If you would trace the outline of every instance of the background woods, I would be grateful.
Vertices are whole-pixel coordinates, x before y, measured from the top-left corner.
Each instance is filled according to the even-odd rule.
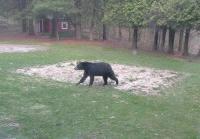
[[[21,24],[21,31],[25,33],[26,32],[30,35],[35,35],[48,36],[59,39],[65,37],[78,39],[101,40],[107,40],[118,41],[128,46],[130,46],[134,49],[150,49],[154,51],[166,52],[167,53],[172,54],[176,52],[180,53],[185,56],[189,55],[189,53],[193,54],[197,54],[197,52],[200,47],[198,43],[198,33],[200,22],[200,3],[196,0],[67,0],[69,1],[61,0],[9,0],[5,1],[1,0],[0,3],[2,6],[0,7],[1,25],[3,24],[4,19],[11,19]],[[194,46],[195,53],[192,52]]]

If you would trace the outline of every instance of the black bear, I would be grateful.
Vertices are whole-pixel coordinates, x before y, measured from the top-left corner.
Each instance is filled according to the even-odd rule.
[[[92,85],[94,80],[94,76],[102,76],[104,81],[104,84],[102,85],[107,85],[107,81],[108,77],[116,82],[117,86],[118,84],[118,80],[115,75],[111,67],[108,63],[101,62],[99,63],[83,62],[79,62],[75,68],[75,70],[84,70],[84,72],[83,76],[77,84],[83,83],[89,75],[90,79],[90,84],[89,82],[90,87]]]

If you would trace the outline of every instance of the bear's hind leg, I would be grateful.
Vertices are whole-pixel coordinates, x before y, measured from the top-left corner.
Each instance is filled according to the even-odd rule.
[[[118,79],[113,75],[109,76],[109,77],[116,82],[116,85],[118,85]]]

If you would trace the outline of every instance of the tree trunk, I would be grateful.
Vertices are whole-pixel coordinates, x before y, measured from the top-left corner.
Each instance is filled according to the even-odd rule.
[[[89,40],[91,41],[94,40],[93,31],[94,33],[94,27],[93,23],[91,23],[90,30]]]
[[[77,14],[75,25],[75,39],[80,40],[82,38],[82,34],[81,23],[81,14]]]
[[[17,1],[16,5],[17,3],[20,12],[22,12],[23,10],[23,13],[26,8],[28,4],[27,1],[28,0],[17,0],[16,3]],[[28,31],[27,29],[27,23],[28,25],[29,27],[29,22],[28,20],[28,24],[27,21],[23,16],[22,19],[22,25],[21,23],[22,27],[22,32],[24,33]]]
[[[80,22],[77,22],[75,28],[75,35],[77,40],[80,40],[81,38],[81,26]]]
[[[22,19],[22,31],[23,33],[27,32],[27,24],[26,19]]]
[[[93,8],[91,21],[90,28],[90,35],[89,39],[92,41],[94,38],[93,34],[94,32],[94,23],[96,12],[96,1],[92,1],[95,2],[93,4]]]
[[[184,43],[183,54],[184,56],[188,56],[189,54],[188,50],[189,46],[188,48],[189,44],[190,30],[190,28],[187,28],[185,32],[185,39]]]
[[[102,28],[102,38],[103,40],[107,40],[107,26],[104,22]],[[103,4],[102,13],[102,17],[106,16],[105,15],[105,14],[106,0],[103,0]]]
[[[173,30],[175,29],[169,28],[169,41],[168,52],[169,54],[173,54],[174,52],[174,46],[175,32],[177,31]]]
[[[200,57],[200,50],[199,50],[197,55],[196,56],[196,57]]]
[[[179,43],[178,50],[180,53],[182,48],[183,42],[184,29],[181,29],[180,31],[179,38]]]
[[[75,4],[74,2],[76,8],[79,10],[79,11],[76,16],[76,20],[75,31],[75,35],[76,39],[81,39],[82,37],[81,21],[81,7],[82,3],[81,5],[81,0],[74,0]]]
[[[54,38],[57,36],[57,32],[56,34],[57,30],[57,20],[56,22],[57,19],[55,17],[51,20],[52,24],[51,37]]]
[[[155,29],[154,39],[153,50],[157,51],[158,49],[158,42],[159,32],[159,28],[157,26]]]
[[[131,41],[131,28],[129,26],[128,30],[129,34],[128,39],[128,41]]]
[[[56,29],[56,36],[57,40],[60,40],[60,35],[58,29]]]
[[[103,23],[103,28],[102,32],[103,30],[102,38],[103,40],[107,40],[107,32],[106,34],[107,27],[105,23]]]
[[[34,20],[33,19],[29,19],[28,24],[29,22],[28,31],[29,31],[28,34],[31,35],[35,35],[34,28]]]
[[[161,42],[161,29],[159,27],[158,40],[158,50],[160,48]]]
[[[118,29],[118,34],[119,40],[122,40],[122,35],[121,24],[119,24]]]
[[[91,19],[90,32],[90,38],[89,36],[90,41],[94,40],[94,35],[93,37],[94,29],[94,18]]]
[[[165,48],[165,42],[166,38],[167,28],[165,27],[164,26],[162,30],[162,34],[161,47],[161,51],[164,52]]]
[[[138,27],[133,27],[132,30],[133,35],[131,36],[133,36],[132,39],[132,48],[134,49],[138,49],[138,41],[137,43],[138,39]]]

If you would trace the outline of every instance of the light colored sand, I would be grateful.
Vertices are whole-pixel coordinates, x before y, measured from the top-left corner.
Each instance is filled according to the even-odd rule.
[[[158,70],[150,68],[131,66],[116,64],[111,64],[112,67],[116,75],[119,80],[119,84],[120,85],[116,86],[114,81],[108,80],[108,84],[114,85],[113,86],[117,89],[127,91],[135,94],[148,95],[159,95],[161,90],[175,85],[176,82],[184,78],[184,74],[175,72],[174,71],[164,70]],[[18,69],[16,73],[20,73],[32,76],[37,76],[42,77],[48,79],[52,79],[57,81],[73,83],[77,83],[80,79],[82,77],[83,71],[77,71],[73,69],[76,65],[76,61],[72,61],[70,62],[60,63],[52,65],[41,66],[35,67],[30,67],[22,69]],[[102,77],[95,77],[94,85],[102,85],[103,81]],[[84,85],[88,85],[89,83],[89,78],[87,78],[87,79],[84,84]]]
[[[27,45],[11,44],[0,44],[0,53],[23,53],[35,51],[39,51],[46,50],[47,48],[39,46],[40,45]]]

